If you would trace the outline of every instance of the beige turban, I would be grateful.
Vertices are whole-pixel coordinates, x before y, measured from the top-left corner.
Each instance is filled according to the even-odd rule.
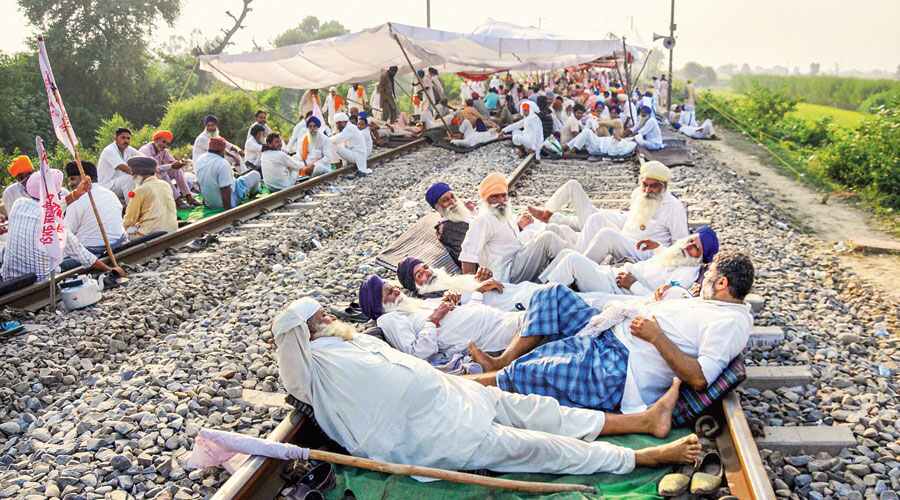
[[[643,178],[657,180],[661,182],[668,183],[671,177],[671,170],[665,165],[658,161],[650,161],[642,164],[640,171],[640,177]]]
[[[492,195],[504,193],[508,193],[508,184],[505,175],[495,172],[485,177],[479,185],[479,195],[481,199],[486,201]]]

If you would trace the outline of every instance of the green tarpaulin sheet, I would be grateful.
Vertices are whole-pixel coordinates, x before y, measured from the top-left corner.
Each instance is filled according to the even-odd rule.
[[[423,483],[406,476],[391,475],[350,467],[337,467],[337,485],[325,495],[330,500],[342,500],[345,489],[350,489],[358,500],[414,499],[421,500],[491,499],[504,500],[546,498],[555,500],[593,498],[616,499],[657,499],[657,483],[664,475],[672,471],[670,467],[656,468],[638,468],[628,475],[599,474],[584,476],[562,476],[543,474],[503,474],[501,478],[532,481],[586,484],[595,486],[598,494],[589,496],[579,493],[558,493],[550,495],[533,495],[501,490],[493,490],[478,486],[452,483],[444,481]],[[631,435],[602,438],[600,440],[635,449],[644,448],[672,441],[690,433],[689,429],[675,429],[666,440],[644,435]]]
[[[192,222],[204,219],[222,212],[225,209],[217,209],[209,208],[204,205],[201,205],[196,207],[180,209],[177,210],[177,218],[181,221],[190,221]],[[262,197],[267,196],[271,193],[267,187],[262,183],[259,193],[251,199],[256,199]],[[194,198],[202,203],[203,199],[201,194],[194,193]]]

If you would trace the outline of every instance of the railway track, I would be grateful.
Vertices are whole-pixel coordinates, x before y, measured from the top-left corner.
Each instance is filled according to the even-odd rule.
[[[350,175],[356,172],[356,168],[352,166],[345,166],[325,175],[312,178],[289,188],[258,199],[188,225],[171,234],[165,235],[116,253],[119,264],[140,264],[171,249],[184,245],[206,234],[216,232],[236,223],[253,219],[302,198],[307,190],[345,175]],[[0,297],[0,306],[35,311],[49,304],[50,282],[37,283]],[[426,140],[422,138],[373,155],[369,160],[370,165],[384,163],[426,144]],[[78,268],[57,275],[58,281],[84,273],[84,268]],[[103,261],[109,265],[109,258],[105,257]]]
[[[723,428],[716,441],[723,463],[727,483],[732,495],[742,500],[771,500],[777,498],[753,437],[737,393],[731,392],[713,411]],[[256,456],[247,459],[222,486],[212,498],[216,500],[275,498],[287,485],[282,473],[288,462]],[[299,410],[292,410],[267,438],[272,441],[291,443],[309,447],[319,446],[323,438],[314,421]],[[515,191],[517,183],[536,165],[533,155],[527,155],[508,176],[511,193]]]

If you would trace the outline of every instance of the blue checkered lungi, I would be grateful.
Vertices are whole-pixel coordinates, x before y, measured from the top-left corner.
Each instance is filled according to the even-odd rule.
[[[607,411],[618,411],[623,396],[629,355],[627,348],[608,330],[595,337],[581,337],[575,336],[598,311],[589,306],[567,287],[557,286],[535,293],[529,306],[523,336],[546,335],[551,341],[518,358],[497,374],[497,386],[503,390],[523,394],[537,394],[555,398],[561,405]]]

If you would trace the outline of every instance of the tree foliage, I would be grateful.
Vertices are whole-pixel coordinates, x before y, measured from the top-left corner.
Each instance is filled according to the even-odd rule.
[[[710,86],[715,84],[717,80],[717,76],[715,70],[711,67],[704,66],[694,62],[688,62],[684,67],[681,72],[684,78],[687,79],[692,80],[701,86]]]
[[[287,30],[278,35],[273,42],[275,47],[280,47],[308,42],[348,34],[349,30],[344,27],[340,22],[332,20],[321,24],[317,17],[313,16],[307,16],[295,27]]]
[[[180,12],[180,0],[18,0],[20,9],[32,25],[42,27],[49,55],[59,87],[66,101],[68,111],[77,132],[80,125],[95,125],[104,117],[119,111],[125,118],[137,123],[156,122],[163,113],[168,94],[163,79],[153,77],[151,66],[152,59],[147,49],[147,39],[158,22],[173,23]],[[39,86],[31,90],[38,94],[43,94],[43,89]]]

